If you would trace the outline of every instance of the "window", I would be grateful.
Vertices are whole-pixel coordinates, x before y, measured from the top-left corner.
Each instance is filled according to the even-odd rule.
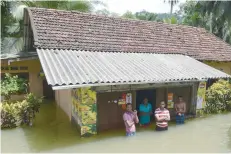
[[[1,68],[1,72],[2,71],[6,70],[4,71],[9,70],[13,70],[11,71],[20,70],[28,70],[28,67],[26,66],[19,66],[21,67],[15,66],[2,66]]]

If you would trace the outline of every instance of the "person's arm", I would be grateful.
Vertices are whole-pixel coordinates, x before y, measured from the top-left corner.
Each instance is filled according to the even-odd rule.
[[[144,112],[141,111],[141,103],[139,106],[139,115],[142,116],[144,115]]]
[[[129,121],[127,120],[126,122],[128,125],[130,127],[134,125],[134,121]]]
[[[178,109],[176,104],[174,104],[176,114],[178,114]]]
[[[159,114],[155,113],[155,117],[158,122],[160,122],[166,119],[164,118],[166,117],[160,117]]]
[[[123,116],[123,119],[128,126],[131,127],[134,123],[134,121],[129,121],[127,116],[126,115],[125,113]]]
[[[170,114],[168,110],[167,117],[165,119],[166,121],[170,121]]]
[[[134,119],[135,123],[139,123],[139,119],[137,115],[137,112],[134,112],[134,117],[135,115]],[[134,123],[133,122],[133,124],[134,124]]]
[[[186,110],[186,103],[184,103],[183,108],[183,112],[181,113],[185,114]]]

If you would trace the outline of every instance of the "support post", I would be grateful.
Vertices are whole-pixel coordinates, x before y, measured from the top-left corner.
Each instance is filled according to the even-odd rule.
[[[81,137],[85,137],[97,134],[97,109],[96,96],[96,92],[91,90],[90,86],[89,88],[82,88],[74,90],[73,91],[73,101],[72,106],[73,104],[72,111],[72,116],[76,122],[80,131],[80,133]]]

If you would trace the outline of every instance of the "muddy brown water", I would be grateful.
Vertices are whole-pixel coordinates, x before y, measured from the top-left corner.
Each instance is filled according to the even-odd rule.
[[[53,103],[47,103],[42,105],[41,111],[37,116],[33,127],[23,127],[5,130],[1,130],[1,148],[2,152],[8,152],[12,153],[15,152],[19,153],[34,152],[50,152],[55,153],[60,152],[62,153],[95,152],[143,152],[141,153],[150,152],[154,153],[157,152],[183,152],[187,153],[202,152],[214,153],[219,152],[231,153],[231,113],[210,116],[205,118],[199,118],[185,122],[187,123],[181,126],[171,125],[168,131],[164,132],[155,132],[153,126],[149,128],[143,129],[138,128],[137,135],[133,137],[128,138],[124,136],[124,130],[109,131],[90,138],[80,138],[75,126],[71,125],[65,113]]]

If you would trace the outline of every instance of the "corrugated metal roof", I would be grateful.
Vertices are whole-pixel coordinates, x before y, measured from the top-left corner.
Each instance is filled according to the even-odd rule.
[[[229,75],[187,56],[172,54],[161,54],[139,53],[133,53],[91,52],[87,51],[42,49],[37,49],[38,54],[48,83],[53,86],[70,85],[102,84],[108,83],[111,84],[115,83],[122,84],[126,84],[134,83],[132,84],[147,83],[154,83],[179,81],[200,80],[211,78],[226,78],[230,77]]]

